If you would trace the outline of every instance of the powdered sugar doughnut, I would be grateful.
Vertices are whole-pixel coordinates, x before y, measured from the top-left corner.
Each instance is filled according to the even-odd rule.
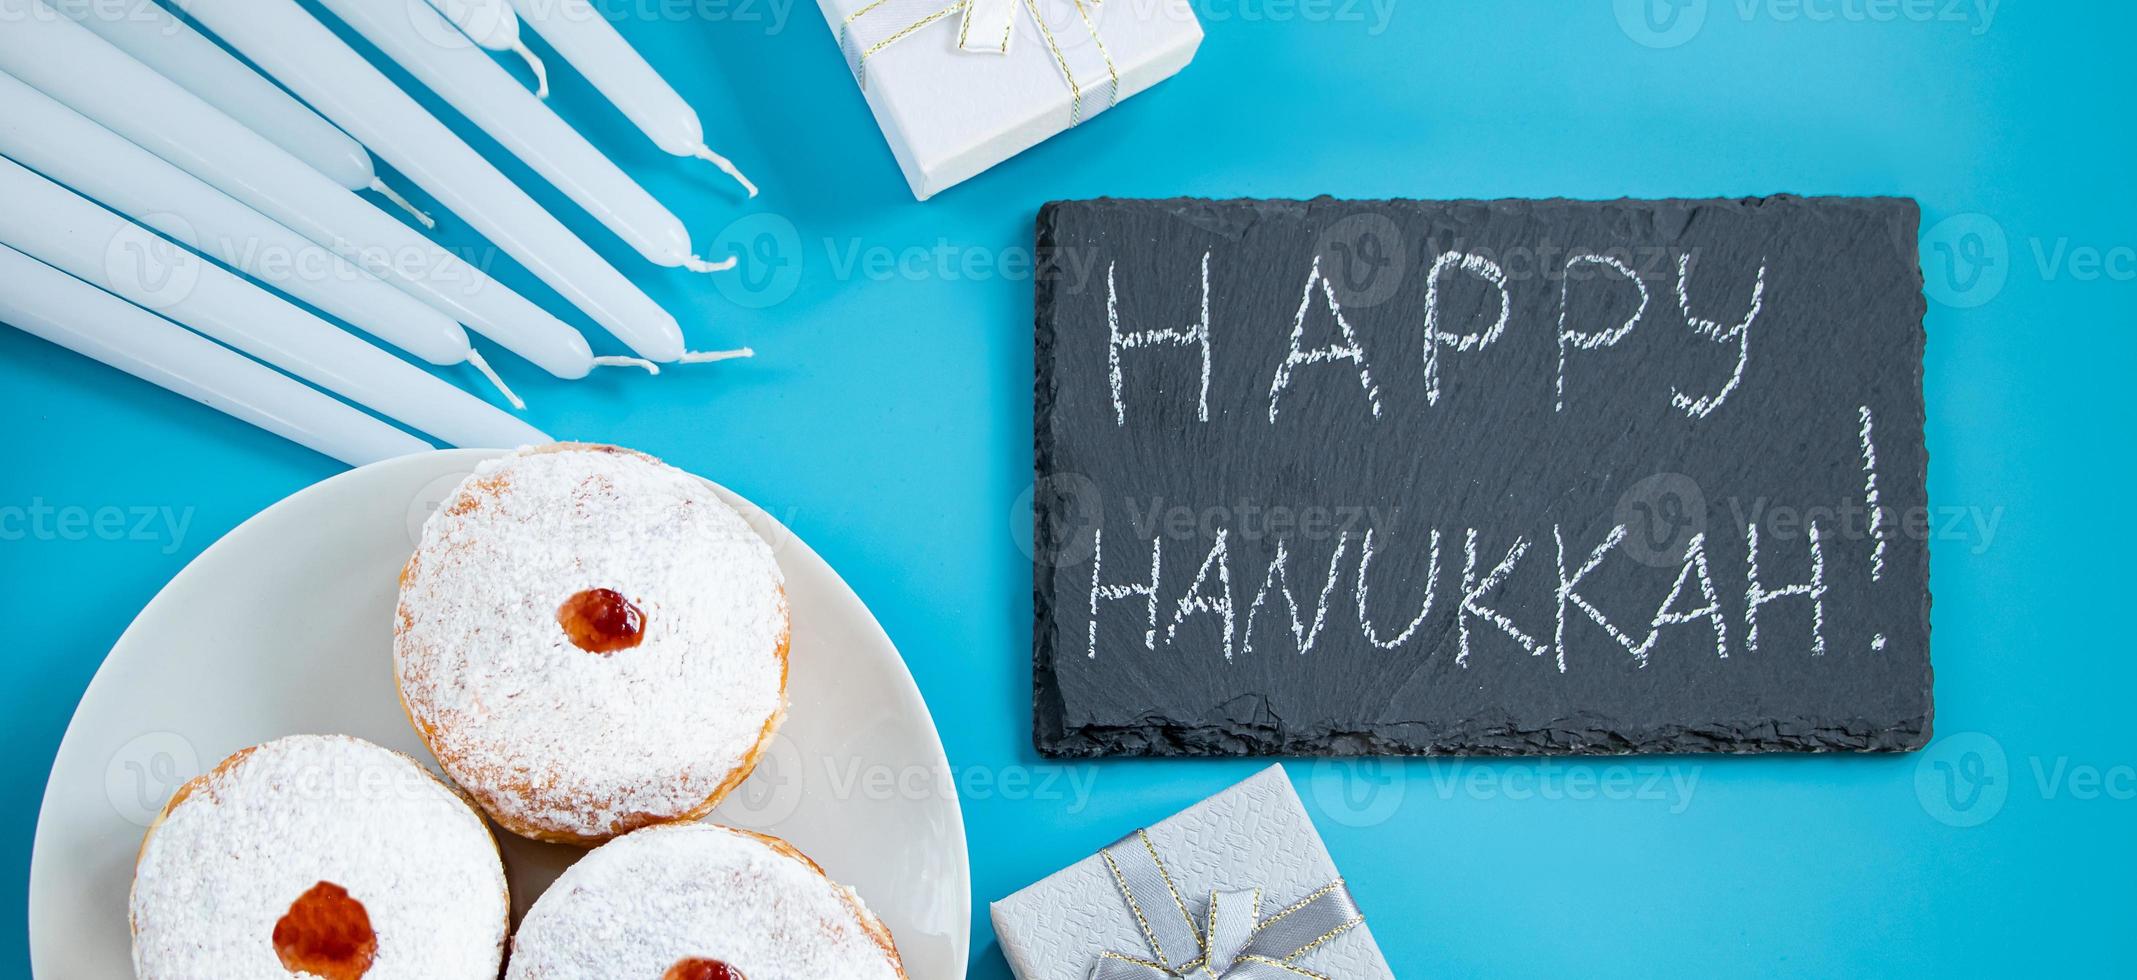
[[[835,884],[813,862],[782,840],[709,824],[656,827],[629,834],[595,850],[565,872],[527,913],[514,939],[507,980],[610,980],[627,977],[649,980],[901,980],[905,975],[890,933],[851,889]]]
[[[292,736],[239,752],[176,792],[141,846],[131,898],[134,965],[140,980],[290,980],[291,976],[340,980],[494,980],[501,966],[509,908],[503,865],[490,830],[472,806],[415,761],[370,743],[345,736]]]
[[[768,545],[705,482],[641,454],[611,447],[561,444],[520,452],[479,466],[426,522],[418,548],[403,572],[395,640],[397,679],[409,716],[444,768],[502,826],[525,837],[588,845],[647,825],[702,817],[749,774],[784,714],[788,621],[781,574]]]

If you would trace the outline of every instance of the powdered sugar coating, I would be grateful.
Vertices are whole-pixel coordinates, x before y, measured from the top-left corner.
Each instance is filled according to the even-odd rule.
[[[507,830],[544,839],[591,843],[652,823],[701,816],[746,775],[783,713],[787,616],[780,572],[767,544],[701,480],[640,454],[604,447],[566,445],[526,451],[482,464],[432,516],[403,577],[395,646],[398,681],[410,716],[445,769]],[[574,646],[556,617],[565,599],[587,589],[614,589],[643,611],[643,641],[631,648],[599,655]]]
[[[469,803],[407,757],[348,736],[292,736],[241,753],[184,789],[144,844],[131,896],[135,971],[140,980],[290,980],[273,946],[273,928],[301,895],[321,881],[339,885],[364,906],[379,945],[365,980],[492,980],[500,969],[509,904],[503,866],[488,828]]]
[[[708,824],[656,827],[625,835],[596,850],[566,871],[529,911],[516,936],[506,980],[657,980],[682,958],[721,960],[749,980],[895,980],[904,976],[888,933],[851,890],[835,884],[805,857],[778,840]]]

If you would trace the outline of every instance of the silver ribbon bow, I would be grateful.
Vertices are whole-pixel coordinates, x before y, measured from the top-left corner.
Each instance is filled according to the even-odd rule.
[[[1057,34],[1036,0],[870,0],[842,19],[838,41],[858,82],[866,89],[868,60],[884,50],[949,17],[960,17],[955,47],[962,53],[1008,55],[1018,8],[1026,11],[1071,94],[1070,126],[1113,106],[1119,98],[1120,75],[1099,33],[1096,15],[1102,0],[1066,0],[1071,17],[1063,24],[1064,34]],[[945,96],[954,103],[955,92]]]
[[[1128,908],[1141,929],[1153,959],[1104,952],[1087,974],[1087,980],[1172,980],[1177,977],[1204,980],[1265,980],[1328,979],[1296,965],[1296,960],[1365,921],[1340,878],[1264,920],[1260,916],[1260,889],[1212,891],[1205,921],[1198,923],[1144,830],[1139,830],[1101,853]]]

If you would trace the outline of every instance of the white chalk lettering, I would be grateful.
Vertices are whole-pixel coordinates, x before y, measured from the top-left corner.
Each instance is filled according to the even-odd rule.
[[[1578,607],[1609,634],[1630,649],[1634,644],[1576,589],[1581,580],[1601,565],[1606,556],[1624,540],[1628,529],[1623,525],[1616,525],[1593,550],[1582,566],[1569,577],[1566,570],[1566,551],[1560,527],[1554,524],[1553,533],[1556,552],[1557,589],[1554,645],[1558,670],[1566,673],[1566,626],[1568,605]],[[1635,656],[1644,667],[1646,651],[1635,651]]]
[[[1876,455],[1873,437],[1873,417],[1869,406],[1859,407],[1861,455],[1865,477],[1865,505],[1869,513],[1869,522],[1873,545],[1871,576],[1873,582],[1880,582],[1885,564],[1886,545],[1882,524],[1882,512],[1876,476]]]
[[[1167,632],[1167,643],[1172,644],[1179,627],[1188,616],[1203,613],[1215,613],[1219,615],[1223,637],[1224,660],[1231,662],[1234,656],[1235,617],[1229,564],[1228,529],[1219,528],[1214,542],[1187,591],[1179,600]],[[1215,595],[1204,595],[1203,589],[1214,568],[1220,592]]]
[[[1373,528],[1365,532],[1355,590],[1358,618],[1365,639],[1376,646],[1385,649],[1393,649],[1407,642],[1428,616],[1433,606],[1437,579],[1439,574],[1440,534],[1436,528],[1430,532],[1430,552],[1424,599],[1415,617],[1392,639],[1383,640],[1379,637],[1368,614],[1368,574],[1373,555]]]
[[[1482,603],[1485,596],[1499,588],[1528,549],[1529,543],[1525,536],[1518,538],[1502,560],[1480,580],[1475,577],[1477,558],[1477,530],[1469,527],[1465,540],[1465,558],[1462,579],[1462,598],[1457,611],[1459,649],[1456,660],[1457,664],[1466,667],[1470,651],[1471,634],[1469,620],[1473,617],[1483,618],[1497,626],[1533,656],[1539,656],[1548,651],[1549,645],[1540,643],[1517,626],[1504,614]]]
[[[1326,577],[1320,590],[1310,626],[1301,617],[1302,609],[1290,586],[1288,566],[1289,555],[1285,540],[1277,538],[1276,549],[1262,583],[1250,605],[1245,620],[1241,652],[1249,655],[1254,651],[1253,641],[1255,620],[1267,597],[1273,592],[1281,597],[1288,611],[1289,626],[1298,653],[1303,655],[1311,651],[1326,621],[1331,598],[1339,582],[1340,564],[1347,551],[1349,533],[1339,535],[1336,547],[1330,559]]]
[[[1682,315],[1693,332],[1720,344],[1734,343],[1739,347],[1731,378],[1715,394],[1693,397],[1672,386],[1672,404],[1695,418],[1704,418],[1720,407],[1741,383],[1747,364],[1751,326],[1762,309],[1767,266],[1762,262],[1753,288],[1748,311],[1740,322],[1725,329],[1718,321],[1693,316],[1689,296],[1690,253],[1679,256],[1676,294]]]
[[[1184,328],[1121,332],[1118,311],[1118,294],[1115,282],[1116,262],[1109,262],[1107,278],[1107,312],[1109,327],[1108,356],[1111,394],[1117,425],[1125,425],[1125,405],[1123,395],[1123,375],[1120,355],[1123,350],[1162,344],[1199,347],[1201,360],[1197,415],[1199,421],[1208,422],[1208,398],[1212,367],[1209,269],[1210,255],[1206,251],[1201,261],[1201,300],[1199,321]]]
[[[1147,584],[1107,585],[1101,584],[1101,570],[1103,559],[1103,528],[1093,530],[1094,544],[1091,559],[1091,580],[1087,658],[1095,659],[1099,603],[1101,599],[1118,600],[1140,595],[1144,597],[1147,605],[1148,627],[1145,634],[1145,648],[1155,650],[1155,635],[1157,622],[1162,551],[1162,539],[1153,538],[1151,545],[1150,578]]]
[[[1647,286],[1631,268],[1615,258],[1593,253],[1573,256],[1566,262],[1561,280],[1561,299],[1557,340],[1558,358],[1555,388],[1555,410],[1563,412],[1568,347],[1589,351],[1615,345],[1632,331],[1649,307],[1650,295]],[[1637,288],[1638,307],[1619,327],[1598,332],[1582,332],[1569,329],[1567,320],[1569,291],[1574,278],[1573,271],[1580,264],[1599,265],[1615,271]]]
[[[1441,393],[1439,348],[1446,346],[1460,352],[1480,350],[1496,341],[1506,328],[1511,313],[1511,296],[1504,271],[1497,263],[1481,255],[1451,251],[1438,255],[1428,273],[1425,317],[1424,362],[1427,405],[1436,405]],[[1443,277],[1451,269],[1456,267],[1489,283],[1498,293],[1498,315],[1491,326],[1477,333],[1450,333],[1440,328],[1440,288]]]
[[[1812,656],[1825,654],[1823,597],[1827,588],[1824,579],[1824,563],[1817,523],[1813,520],[1806,528],[1811,564],[1810,581],[1772,589],[1767,588],[1760,582],[1758,524],[1746,523],[1747,532],[1746,651],[1756,654],[1759,644],[1758,617],[1761,606],[1776,600],[1792,596],[1806,596],[1812,601]]]
[[[1316,255],[1297,310],[1289,340],[1288,354],[1277,369],[1269,393],[1268,419],[1272,424],[1277,420],[1280,398],[1291,381],[1293,371],[1297,366],[1349,360],[1357,365],[1359,382],[1367,397],[1373,418],[1381,417],[1382,407],[1379,391],[1372,379],[1365,353],[1352,327],[1345,318],[1331,282],[1320,272],[1320,257]],[[1313,301],[1317,283],[1340,335],[1340,340],[1327,346],[1306,350],[1301,349],[1305,320]]]

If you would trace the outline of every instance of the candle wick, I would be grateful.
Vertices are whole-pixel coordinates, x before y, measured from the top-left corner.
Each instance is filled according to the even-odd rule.
[[[620,356],[595,356],[591,362],[597,366],[613,366],[641,368],[651,374],[658,375],[660,371],[659,365],[649,360],[634,357]]]
[[[686,352],[677,360],[681,363],[706,363],[739,358],[753,358],[755,353],[753,348],[745,347],[737,349],[720,351]]]
[[[760,190],[729,159],[715,152],[705,145],[701,144],[694,150],[694,156],[709,161],[735,180],[747,191],[747,196],[751,198],[758,196]]]
[[[709,262],[695,255],[686,258],[682,263],[682,267],[690,271],[698,273],[711,273],[725,271],[735,268],[738,263],[738,257],[731,254],[728,258],[719,262]]]
[[[406,198],[386,184],[379,178],[374,177],[368,188],[378,193],[411,215],[427,229],[436,229],[436,221],[432,216],[417,208]]]
[[[515,42],[511,50],[522,58],[536,77],[537,83],[536,97],[545,101],[550,95],[549,78],[545,63],[523,42]]]
[[[526,404],[502,379],[482,355],[471,347],[466,360],[479,371],[508,401],[517,410],[525,410]]]

